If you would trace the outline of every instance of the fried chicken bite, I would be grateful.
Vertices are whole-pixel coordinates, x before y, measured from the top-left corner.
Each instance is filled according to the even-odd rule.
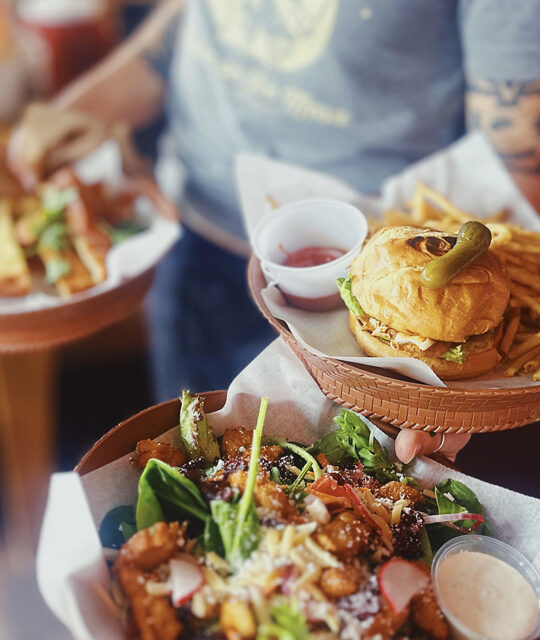
[[[353,511],[348,510],[340,513],[330,522],[319,529],[314,535],[316,542],[324,549],[336,555],[341,559],[352,558],[368,550],[371,536],[374,535],[370,527],[356,516]]]
[[[220,613],[220,626],[225,635],[228,640],[253,640],[257,635],[257,625],[253,614],[248,604],[244,601],[238,598],[230,598],[223,603]]]
[[[337,599],[350,595],[357,592],[362,582],[362,573],[358,566],[352,563],[347,563],[342,567],[335,567],[327,568],[323,570],[319,584],[320,588],[327,597]]]
[[[142,640],[176,640],[180,635],[183,628],[176,615],[168,596],[153,596],[147,593],[146,586],[146,577],[144,572],[133,565],[124,565],[118,571],[119,579],[123,589],[130,601],[134,618]]]
[[[406,622],[409,616],[409,606],[405,607],[398,615],[394,613],[387,604],[383,597],[380,597],[381,608],[375,615],[371,624],[362,637],[368,639],[387,640],[391,640],[395,634]]]
[[[159,443],[149,439],[138,441],[136,448],[135,454],[132,460],[137,467],[144,469],[150,459],[155,458],[160,460],[174,467],[178,467],[185,463],[187,458],[185,453],[170,444],[164,443]]]
[[[395,502],[401,499],[409,500],[412,506],[418,503],[420,504],[424,502],[423,494],[417,489],[409,485],[406,485],[397,481],[391,481],[379,488],[378,496],[382,498],[387,498]]]
[[[412,597],[410,605],[412,622],[421,630],[434,640],[447,640],[449,633],[448,626],[443,616],[434,593],[431,584],[423,591]]]
[[[221,450],[224,458],[237,458],[237,457],[249,459],[253,435],[253,432],[243,427],[239,427],[234,429],[228,429],[224,432],[221,444]],[[283,454],[283,450],[280,446],[270,445],[261,445],[260,458],[270,462],[274,462]]]
[[[115,571],[126,565],[133,566],[141,570],[150,570],[168,561],[184,544],[184,528],[176,522],[169,523],[159,522],[149,528],[139,531],[132,536],[122,547],[115,563]]]
[[[158,522],[152,527],[137,532],[123,546],[116,560],[113,571],[117,573],[123,589],[130,601],[134,618],[142,640],[176,640],[182,632],[182,626],[178,619],[168,596],[157,596],[147,593],[146,584],[150,578],[150,571],[167,562],[175,555],[184,543],[183,530],[177,522],[172,523]]]
[[[254,500],[257,507],[261,507],[269,511],[284,520],[295,520],[297,516],[296,508],[279,485],[269,479],[266,473],[262,472],[257,475],[256,483],[254,491]],[[238,471],[229,475],[228,481],[233,487],[239,489],[242,493],[245,489],[247,480],[247,472],[243,471]]]

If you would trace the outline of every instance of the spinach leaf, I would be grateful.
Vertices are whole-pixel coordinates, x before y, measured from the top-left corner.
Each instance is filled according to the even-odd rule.
[[[484,510],[475,493],[462,483],[453,479],[449,478],[438,484],[435,488],[435,492],[437,503],[438,513],[447,514],[466,512],[484,515]],[[466,520],[459,522],[460,527],[471,528],[476,523],[472,520]],[[483,530],[483,525],[479,528],[479,532]],[[448,496],[453,498],[452,500]]]
[[[160,521],[169,521],[188,519],[194,517],[205,523],[208,515],[208,506],[196,485],[175,468],[157,459],[151,459],[148,463],[139,480],[138,491],[138,500],[136,510],[136,522],[138,530],[147,528]]]
[[[181,397],[180,424],[180,431],[181,439],[187,454],[192,459],[203,457],[211,464],[220,455],[219,447],[214,433],[204,411],[204,402],[202,398],[197,396],[193,397],[188,391],[184,390]]]
[[[122,505],[113,508],[107,512],[101,522],[98,532],[102,546],[107,548],[120,549],[123,544],[136,532],[135,519],[135,508],[131,505]]]

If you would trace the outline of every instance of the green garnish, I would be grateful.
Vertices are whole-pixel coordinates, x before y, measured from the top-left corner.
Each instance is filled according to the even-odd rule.
[[[254,535],[253,527],[254,523],[252,515],[248,520],[248,515],[252,512],[257,522],[257,534],[258,532],[258,521],[255,514],[253,496],[259,467],[259,463],[261,443],[264,424],[268,403],[268,399],[264,397],[261,400],[257,422],[253,435],[248,474],[245,489],[238,505],[238,510],[235,525],[235,533],[230,554],[232,558],[236,558],[242,551],[242,541],[246,542]]]
[[[50,185],[43,194],[41,200],[47,223],[58,221],[63,213],[66,207],[76,200],[79,196],[78,190],[74,187],[66,189],[59,189]]]
[[[456,344],[448,349],[441,357],[448,361],[455,362],[459,364],[463,364],[466,358],[466,354],[462,344]]]
[[[220,454],[218,443],[212,428],[207,419],[204,409],[204,402],[202,398],[198,396],[191,396],[189,391],[184,390],[181,399],[181,407],[179,420],[180,434],[183,446],[190,459],[204,457],[207,462],[213,463],[215,458],[219,458]]]
[[[51,284],[56,283],[61,277],[70,273],[71,271],[71,267],[70,263],[62,258],[59,257],[51,259],[46,262],[46,281]]]
[[[176,520],[181,521],[192,516],[206,523],[209,512],[208,506],[201,494],[197,486],[177,469],[158,459],[151,459],[147,464],[139,480],[138,489],[138,499],[136,509],[136,518],[137,530],[145,529],[160,521],[170,522]]]
[[[300,610],[296,601],[289,603],[284,603],[272,607],[270,614],[273,622],[260,625],[257,636],[257,640],[304,640],[310,637],[310,632],[305,618]]]
[[[128,220],[121,223],[117,226],[113,226],[106,223],[102,225],[104,231],[108,236],[112,243],[115,244],[125,240],[130,237],[147,229],[147,226],[141,224],[130,220]]]
[[[352,283],[350,277],[348,278],[338,278],[337,283],[340,295],[346,306],[356,317],[360,317],[366,315],[359,302],[352,292]]]
[[[342,466],[355,461],[360,461],[366,474],[376,477],[380,482],[384,483],[394,480],[407,484],[414,484],[414,478],[404,476],[401,472],[402,466],[390,461],[387,452],[378,442],[362,417],[351,411],[342,409],[334,421],[339,428],[331,432],[310,447],[310,451],[316,455],[321,452],[332,465]]]
[[[55,222],[46,227],[41,233],[38,244],[40,248],[50,249],[59,252],[65,250],[68,246],[68,236],[66,223],[60,222]]]

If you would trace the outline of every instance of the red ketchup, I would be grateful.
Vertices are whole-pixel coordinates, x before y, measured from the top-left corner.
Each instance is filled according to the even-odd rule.
[[[306,267],[312,267],[327,263],[337,259],[347,252],[342,249],[334,247],[308,247],[297,250],[291,253],[287,252],[281,245],[280,249],[285,252],[287,257],[283,263],[284,266],[297,267],[305,268]]]
[[[301,268],[312,267],[328,263],[339,258],[347,251],[336,247],[319,247],[315,246],[302,248],[291,253],[287,251],[280,244],[280,249],[286,254],[286,258],[282,264],[285,266]],[[340,304],[340,295],[337,293],[326,296],[316,298],[304,297],[282,292],[284,296],[291,305],[309,311],[322,311],[334,308]]]

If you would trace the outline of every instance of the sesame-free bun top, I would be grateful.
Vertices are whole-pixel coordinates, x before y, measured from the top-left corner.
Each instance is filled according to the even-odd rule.
[[[484,333],[499,324],[509,301],[509,282],[497,257],[490,251],[481,256],[443,287],[431,290],[421,284],[421,272],[431,260],[449,251],[455,243],[455,234],[406,226],[383,228],[372,237],[352,263],[351,268],[352,291],[366,313],[391,328],[437,340],[449,342],[463,342],[470,336]]]

